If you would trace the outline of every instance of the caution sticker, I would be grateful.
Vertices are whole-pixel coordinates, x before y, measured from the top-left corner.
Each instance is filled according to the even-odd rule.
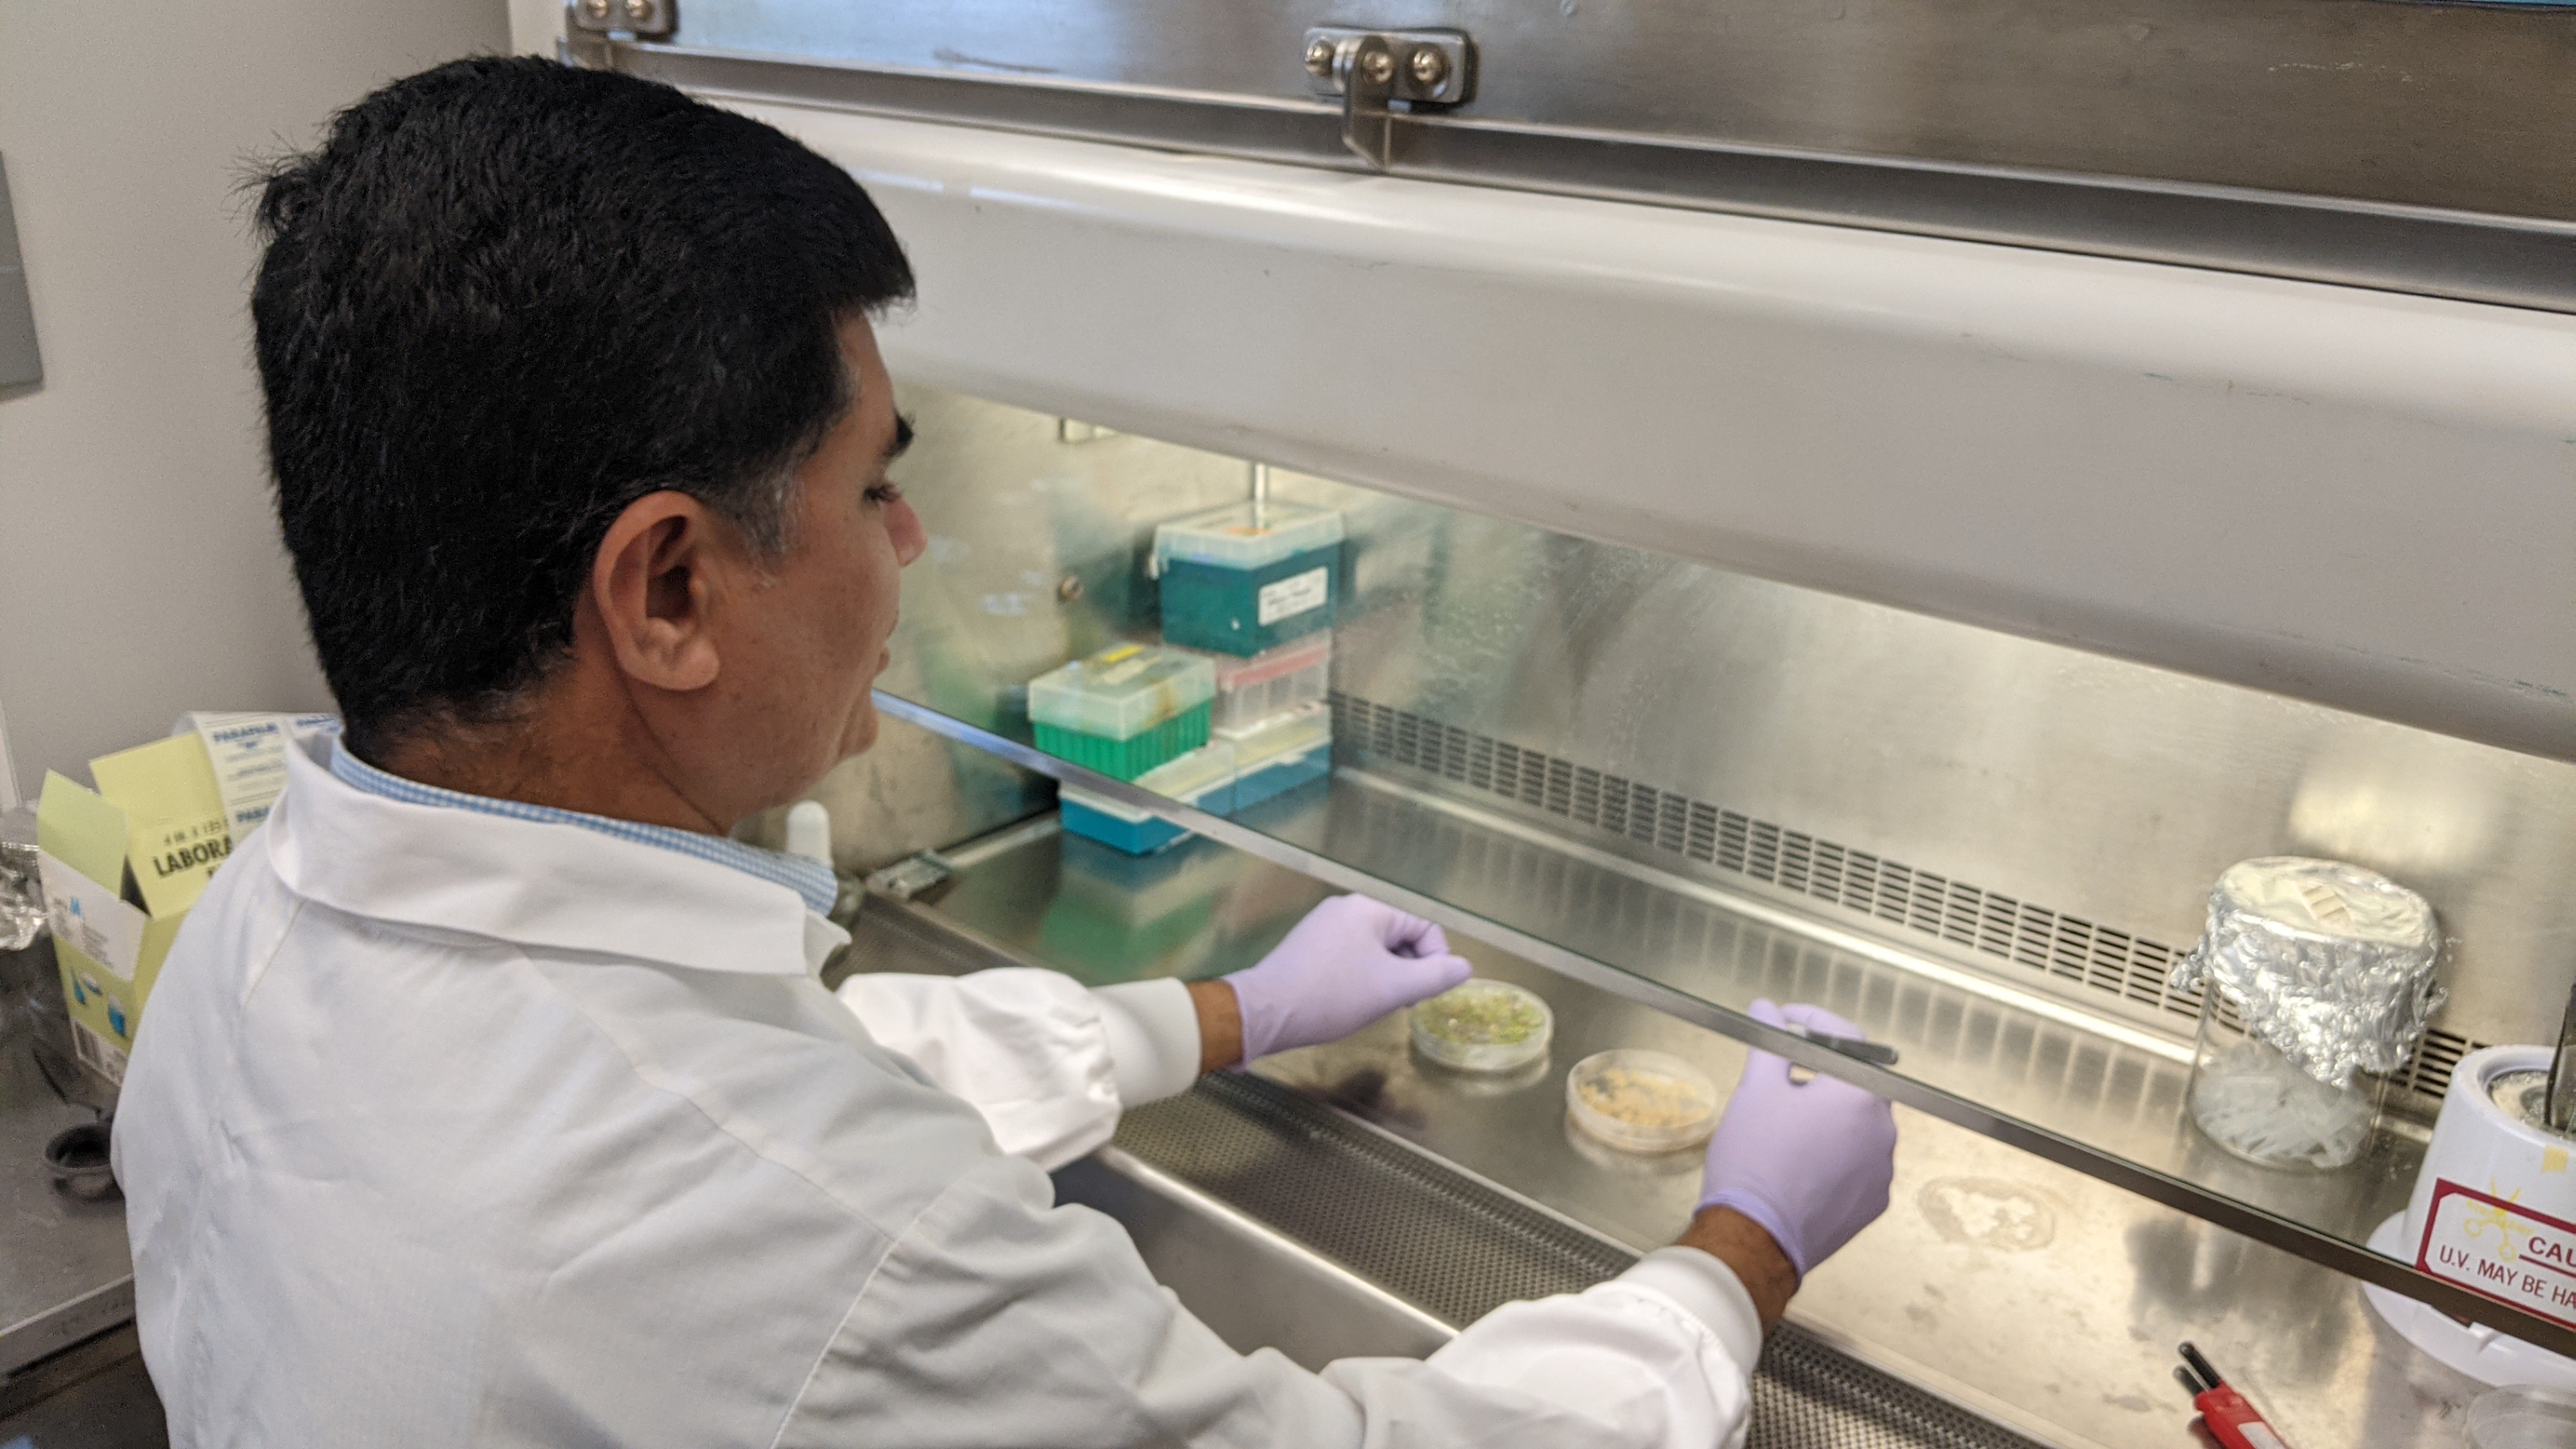
[[[2421,1271],[2576,1328],[2576,1226],[2494,1195],[2445,1179],[2437,1179],[2431,1196],[2417,1262]]]

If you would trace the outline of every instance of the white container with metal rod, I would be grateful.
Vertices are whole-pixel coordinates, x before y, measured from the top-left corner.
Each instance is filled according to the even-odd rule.
[[[2375,1249],[2487,1296],[2576,1326],[2576,999],[2572,999],[2557,1045],[2496,1046],[2471,1054],[2454,1071],[2408,1209],[2383,1223],[2370,1240]],[[2576,1362],[2479,1325],[2465,1324],[2416,1301],[2373,1286],[2365,1290],[2374,1307],[2400,1334],[2445,1364],[2490,1384],[2529,1384],[2576,1391]]]

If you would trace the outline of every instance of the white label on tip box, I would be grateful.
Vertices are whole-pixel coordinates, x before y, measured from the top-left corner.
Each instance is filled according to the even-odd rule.
[[[2576,1326],[2576,1226],[2499,1196],[2438,1178],[2428,1204],[2417,1266],[2425,1272],[2569,1326]]]
[[[1308,571],[1285,578],[1261,588],[1257,596],[1257,620],[1262,627],[1325,605],[1329,597],[1329,567],[1319,566]]]

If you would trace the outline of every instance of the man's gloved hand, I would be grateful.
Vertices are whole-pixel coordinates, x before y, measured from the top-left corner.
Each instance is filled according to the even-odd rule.
[[[1700,1207],[1729,1207],[1763,1226],[1803,1278],[1811,1268],[1837,1250],[1888,1206],[1896,1132],[1890,1104],[1856,1086],[1823,1075],[1793,1083],[1787,1059],[1758,1049],[1750,1053],[1744,1073],[1709,1143]],[[1794,1003],[1784,1009],[1759,999],[1749,1014],[1772,1027],[1792,1025],[1860,1039],[1857,1026],[1819,1007]]]
[[[1257,965],[1224,978],[1236,994],[1241,1016],[1245,1061],[1296,1047],[1338,1040],[1388,1013],[1458,985],[1472,974],[1468,961],[1450,952],[1439,926],[1359,895],[1342,895],[1320,903]]]

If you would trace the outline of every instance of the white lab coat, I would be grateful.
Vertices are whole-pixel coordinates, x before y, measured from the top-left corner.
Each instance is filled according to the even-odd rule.
[[[1126,1089],[1182,1082],[1173,992],[1108,1003],[1044,972],[863,984],[845,1008],[812,975],[840,934],[786,889],[723,866],[574,827],[387,800],[331,777],[323,736],[290,752],[290,785],[274,817],[224,866],[182,933],[144,1015],[114,1139],[128,1206],[142,1346],[178,1445],[1052,1446],[1707,1446],[1740,1441],[1758,1329],[1744,1289],[1713,1258],[1673,1249],[1586,1293],[1499,1309],[1428,1360],[1351,1360],[1311,1374],[1271,1351],[1237,1355],[1160,1289],[1114,1221],[1055,1205],[1040,1165],[994,1141],[1056,1161],[1105,1138]]]

